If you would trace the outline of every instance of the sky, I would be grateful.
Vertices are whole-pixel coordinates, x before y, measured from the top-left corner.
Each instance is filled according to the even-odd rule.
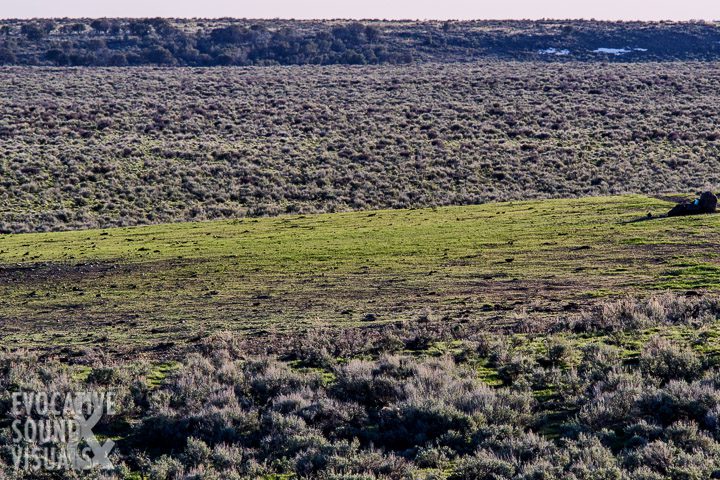
[[[558,19],[591,18],[607,20],[685,20],[696,19],[713,20],[720,19],[720,0],[469,0],[360,0],[354,1],[332,0],[72,0],[0,0],[0,18],[69,17],[185,17],[292,18],[299,19],[322,18],[349,18],[360,19],[375,18],[398,19],[527,19],[551,18]]]

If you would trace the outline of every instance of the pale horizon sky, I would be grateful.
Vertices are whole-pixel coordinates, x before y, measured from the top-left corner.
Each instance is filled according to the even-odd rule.
[[[222,17],[318,19],[322,18],[373,19],[533,19],[547,18],[560,19],[594,18],[600,20],[720,20],[720,0],[596,0],[592,1],[580,0],[447,0],[439,1],[417,0],[366,0],[362,1],[322,0],[126,0],[0,0],[0,18],[79,17],[191,17],[214,18]]]

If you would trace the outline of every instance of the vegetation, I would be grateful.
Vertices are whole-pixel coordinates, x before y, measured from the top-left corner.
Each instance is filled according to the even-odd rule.
[[[118,19],[0,20],[0,107],[0,478],[170,480],[260,479],[701,480],[720,477],[720,273],[717,236],[720,216],[664,217],[675,201],[718,186],[720,78],[712,61],[720,58],[720,31],[714,23],[621,23],[586,21],[442,22]],[[11,395],[16,392],[106,390],[115,392],[118,408],[93,429],[100,439],[114,439],[113,472],[24,472],[12,469]]]
[[[471,204],[493,201],[631,193],[685,192],[713,188],[720,180],[714,159],[719,156],[720,134],[714,119],[720,114],[720,79],[713,64],[642,64],[620,65],[578,64],[492,63],[444,66],[368,67],[314,67],[227,69],[86,69],[70,70],[6,68],[0,78],[0,232],[57,230],[298,213]]]
[[[88,474],[85,478],[213,479],[217,478],[434,479],[467,479],[608,478],[627,479],[714,478],[720,471],[720,439],[717,428],[720,403],[717,356],[720,351],[720,298],[662,295],[643,300],[610,301],[532,334],[523,333],[520,323],[501,334],[479,330],[462,332],[458,341],[442,323],[425,320],[374,336],[338,330],[331,335],[313,333],[296,337],[290,348],[287,342],[270,343],[272,356],[256,356],[246,338],[224,333],[203,340],[187,358],[156,380],[159,367],[92,356],[77,357],[71,365],[46,359],[39,368],[37,356],[25,351],[0,358],[0,398],[5,403],[16,388],[32,391],[111,388],[118,394],[118,411],[95,428],[101,433],[117,439],[114,473]],[[0,438],[0,453],[8,459],[9,437]],[[77,478],[71,473],[49,473],[42,478]]]
[[[524,315],[553,323],[556,315],[590,306],[602,297],[664,290],[697,291],[720,289],[720,277],[714,236],[720,216],[646,219],[648,211],[657,214],[667,211],[671,202],[640,196],[523,202],[431,209],[366,212],[165,225],[129,228],[0,236],[0,320],[4,325],[3,346],[50,350],[71,358],[87,348],[120,356],[143,352],[152,357],[173,355],[173,351],[216,330],[240,331],[261,341],[270,334],[302,331],[309,328],[384,324],[430,316],[452,324],[500,325]]]
[[[378,64],[405,64],[413,62],[462,62],[487,58],[530,60],[651,61],[666,60],[717,60],[720,56],[720,35],[716,24],[710,22],[660,23],[576,21],[475,21],[461,22],[365,21],[361,22],[327,21],[168,19],[78,19],[0,20],[0,65],[114,66],[139,65],[180,66]]]

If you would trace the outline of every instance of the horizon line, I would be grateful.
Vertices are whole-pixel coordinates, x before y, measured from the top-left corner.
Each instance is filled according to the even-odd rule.
[[[365,18],[349,17],[307,18],[279,17],[248,17],[226,16],[210,16],[206,17],[198,16],[140,16],[131,15],[127,16],[79,16],[19,17],[0,17],[0,21],[56,20],[114,19],[151,19],[184,20],[231,20],[254,21],[293,21],[302,22],[325,21],[392,22],[482,22],[486,21],[509,22],[525,21],[530,22],[554,22],[571,21],[629,23],[661,23],[665,22],[684,23],[692,23],[707,22],[716,23],[720,22],[720,18],[712,18],[673,19],[669,18],[659,19],[634,19],[582,17],[576,18],[556,18],[552,17],[532,18],[407,18],[389,18],[369,17]]]

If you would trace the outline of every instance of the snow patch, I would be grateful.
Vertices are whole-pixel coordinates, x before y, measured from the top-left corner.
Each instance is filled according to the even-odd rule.
[[[598,53],[618,55],[623,55],[634,51],[641,52],[646,52],[649,50],[645,48],[608,48],[602,47],[593,51],[593,53]]]
[[[611,54],[618,55],[623,55],[630,52],[631,50],[626,49],[622,48],[623,49],[607,48],[599,48],[595,50],[592,52],[597,53]]]
[[[570,54],[570,51],[566,49],[546,48],[548,49],[541,50],[540,49],[538,53],[541,55],[552,55],[565,56]]]

